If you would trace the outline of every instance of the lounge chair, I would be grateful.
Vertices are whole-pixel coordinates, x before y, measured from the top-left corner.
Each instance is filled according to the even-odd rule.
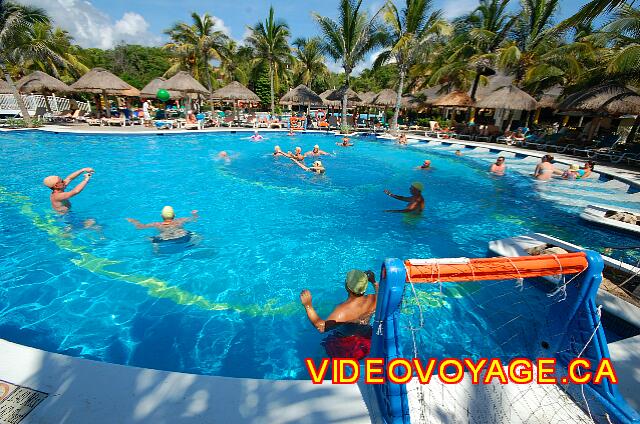
[[[168,129],[173,129],[177,124],[175,120],[167,119],[163,120],[158,120],[154,121],[154,124],[157,130]]]
[[[572,149],[572,153],[576,155],[585,155],[590,158],[595,158],[598,153],[607,153],[620,141],[620,137],[617,135],[611,135],[613,136],[608,136],[597,142],[589,147],[580,148],[576,148]]]
[[[625,161],[629,162],[637,158],[640,153],[640,145],[629,145],[631,146],[622,145],[618,140],[612,147],[605,151],[603,150],[599,151],[595,154],[595,158],[599,160],[606,160],[616,164]]]

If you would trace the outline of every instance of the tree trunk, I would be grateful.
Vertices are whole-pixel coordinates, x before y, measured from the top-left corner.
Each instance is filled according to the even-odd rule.
[[[396,101],[392,123],[392,130],[398,131],[399,127],[398,123],[400,107],[401,107],[402,96],[405,74],[405,70],[403,66],[400,66],[399,73],[399,81],[397,93]]]
[[[341,127],[346,128],[348,133],[347,105],[348,97],[348,90],[350,87],[350,71],[345,70],[345,84],[346,88],[343,94],[342,102],[342,106]]]
[[[213,102],[212,91],[211,74],[210,76],[209,68],[208,57],[206,53],[203,53],[205,64],[204,62],[205,70],[205,77],[207,81],[207,86],[209,93],[209,106],[212,107]]]
[[[270,89],[271,109],[271,111],[272,119],[275,112],[274,91],[274,75],[273,64],[270,60],[269,67]]]
[[[640,115],[638,115],[635,120],[633,125],[626,139],[625,143],[629,143],[633,142],[640,126]]]
[[[32,126],[32,121],[25,104],[23,99],[18,91],[9,74],[2,60],[0,60],[0,72],[2,72],[6,81],[9,86],[21,112],[26,127],[31,128]]]

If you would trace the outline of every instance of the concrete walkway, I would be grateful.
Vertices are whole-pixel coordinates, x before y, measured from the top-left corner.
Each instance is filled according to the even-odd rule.
[[[315,386],[309,381],[282,381],[217,377],[186,374],[123,366],[71,357],[30,348],[0,339],[0,423],[43,424],[142,424],[215,423],[232,424],[283,423],[322,424],[327,423],[360,424],[372,422],[359,385],[333,385],[328,382]],[[24,413],[28,413],[23,421],[11,421]]]

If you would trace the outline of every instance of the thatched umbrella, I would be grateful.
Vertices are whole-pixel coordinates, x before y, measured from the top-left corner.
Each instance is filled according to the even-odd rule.
[[[330,101],[342,101],[346,90],[347,98],[347,102],[361,102],[362,100],[356,92],[346,86],[345,86],[333,91],[329,95],[325,98]]]
[[[144,87],[140,91],[140,96],[146,98],[156,98],[157,92],[161,89],[165,89],[164,85],[167,79],[162,77],[159,77],[152,80]],[[180,93],[172,90],[166,90],[170,93],[170,98],[174,99],[176,98],[180,98]]]
[[[260,98],[256,94],[240,83],[236,81],[234,81],[229,84],[213,92],[212,97],[215,99],[231,101],[235,101],[240,100],[244,101],[259,102]]]
[[[358,93],[358,95],[361,99],[360,105],[363,106],[373,106],[373,101],[374,99],[377,95],[378,94],[372,91],[367,92],[363,93]]]
[[[329,100],[326,98],[335,90],[328,89],[319,95],[322,99],[323,100],[323,104],[328,106],[332,108],[339,107],[340,103],[339,101],[335,101]]]
[[[527,110],[526,111],[535,110],[538,106],[537,102],[532,96],[513,85],[511,85],[497,90],[487,96],[480,99],[474,104],[478,108],[489,109]]]
[[[543,92],[543,93],[538,101],[538,108],[551,108],[555,109],[559,103],[559,99],[562,94],[562,87],[557,85],[549,89]]]
[[[187,72],[185,71],[180,71],[163,83],[163,89],[170,91],[179,92],[181,96],[187,100],[187,108],[191,109],[191,99],[190,94],[203,95],[210,94],[210,92]]]
[[[280,105],[322,105],[324,100],[309,88],[303,84],[300,85],[288,91],[280,100]]]
[[[109,95],[116,95],[136,97],[140,94],[138,90],[110,72],[102,68],[93,68],[69,87],[78,92],[92,93],[98,95],[102,94],[105,98]],[[110,107],[106,107],[107,117],[110,117]],[[99,107],[98,109],[98,117],[101,113]]]
[[[55,92],[62,93],[72,91],[68,85],[61,81],[41,71],[35,71],[30,74],[20,79],[16,84],[18,90],[22,93],[32,93],[36,92],[42,94],[45,100],[45,104],[48,112],[53,112],[46,96]]]
[[[421,99],[421,103],[428,106],[432,105],[435,101],[442,97],[445,87],[439,83],[438,85],[424,89],[416,93],[415,97]]]
[[[474,104],[474,102],[468,94],[464,92],[458,91],[453,92],[440,97],[432,103],[434,106],[445,107],[472,107]]]
[[[492,93],[478,100],[475,105],[477,108],[490,109],[505,109],[510,111],[509,116],[508,124],[507,128],[510,128],[513,121],[513,111],[519,110],[524,111],[530,111],[538,109],[538,102],[530,95],[512,84],[511,85],[498,89]]]
[[[388,89],[382,89],[376,96],[373,100],[373,104],[384,108],[387,107],[395,106],[397,98],[397,94],[394,90]]]
[[[401,103],[401,107],[405,109],[410,109],[414,110],[419,108],[421,106],[421,102],[420,99],[412,95],[409,94],[407,95],[402,96]]]
[[[237,81],[233,81],[227,85],[217,90],[212,93],[212,98],[227,101],[231,101],[233,104],[234,115],[236,115],[236,101],[260,102],[259,96],[249,89]]]
[[[558,106],[558,110],[564,112],[573,112],[592,113],[596,115],[590,127],[588,138],[591,138],[599,126],[600,121],[602,116],[612,115],[617,116],[629,114],[630,115],[639,115],[627,140],[632,140],[636,133],[640,124],[640,95],[634,91],[623,86],[612,83],[605,83],[582,91],[569,96]]]

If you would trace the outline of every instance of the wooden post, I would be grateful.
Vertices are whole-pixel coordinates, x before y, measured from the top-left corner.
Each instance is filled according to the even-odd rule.
[[[538,124],[541,112],[541,108],[537,108],[535,112],[533,120],[533,124],[536,125]]]

